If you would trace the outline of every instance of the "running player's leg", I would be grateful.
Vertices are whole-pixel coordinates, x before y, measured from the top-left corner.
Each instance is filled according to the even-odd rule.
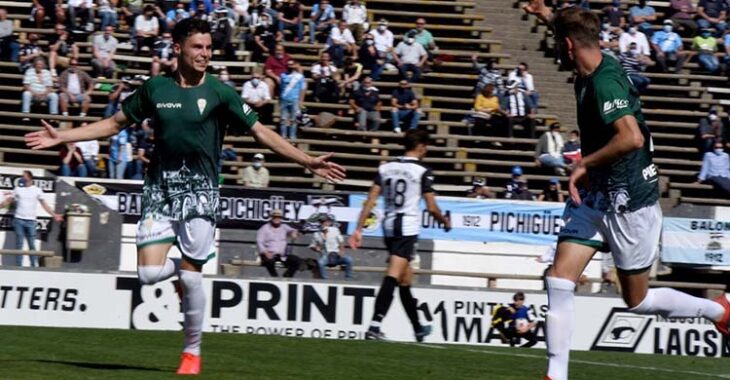
[[[393,299],[394,290],[398,284],[398,280],[409,265],[408,259],[391,254],[389,258],[387,271],[375,300],[375,308],[371,323],[366,334],[366,339],[378,339],[383,337],[380,329],[383,319],[387,313]]]
[[[414,275],[412,267],[408,265],[405,271],[402,275],[399,282],[399,293],[401,302],[414,329],[414,331],[417,341],[421,342],[431,331],[431,326],[424,326],[420,324],[417,311],[418,309],[417,301],[413,296],[411,290]]]

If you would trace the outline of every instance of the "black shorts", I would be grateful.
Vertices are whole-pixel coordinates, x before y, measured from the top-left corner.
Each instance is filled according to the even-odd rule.
[[[415,251],[417,243],[418,238],[417,234],[412,236],[396,237],[385,237],[385,244],[388,251],[389,255],[393,255],[407,259],[410,262],[413,258]]]

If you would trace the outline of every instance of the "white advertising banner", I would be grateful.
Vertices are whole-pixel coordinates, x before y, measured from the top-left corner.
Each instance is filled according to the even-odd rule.
[[[725,266],[730,265],[730,221],[703,219],[666,217],[663,222],[662,247],[662,261],[669,263],[679,263],[703,265],[716,265]]]
[[[116,274],[87,274],[39,271],[0,270],[0,325],[16,325],[66,327],[125,328],[147,330],[181,330],[182,315],[178,296],[171,281],[143,287],[134,277]],[[369,286],[312,282],[287,282],[218,278],[206,278],[203,283],[208,297],[204,330],[210,332],[261,334],[340,339],[362,339],[372,314],[377,288]],[[626,312],[619,298],[580,296],[576,298],[577,315],[573,346],[574,350],[613,350],[674,355],[707,356],[730,356],[721,336],[708,321],[697,318],[670,321],[653,316],[639,316]],[[434,332],[425,342],[485,345],[503,345],[496,330],[490,327],[491,314],[497,304],[511,302],[512,293],[461,289],[415,288],[420,320],[433,326]],[[398,341],[414,341],[412,329],[396,295],[394,302],[384,322],[383,329],[389,338]],[[526,293],[526,303],[537,322],[538,347],[544,347],[544,320],[547,309],[545,293]]]

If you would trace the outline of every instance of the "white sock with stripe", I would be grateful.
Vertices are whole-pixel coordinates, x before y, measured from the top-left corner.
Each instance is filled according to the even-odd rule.
[[[546,338],[548,361],[548,376],[553,380],[567,380],[570,349],[575,318],[574,293],[575,287],[575,283],[569,280],[555,277],[546,277],[547,290],[549,307],[546,320]]]
[[[196,355],[200,355],[200,349],[202,337],[202,326],[204,318],[205,304],[205,295],[202,284],[202,273],[193,271],[180,270],[180,279],[183,290],[184,331],[185,337],[183,352],[187,352]]]

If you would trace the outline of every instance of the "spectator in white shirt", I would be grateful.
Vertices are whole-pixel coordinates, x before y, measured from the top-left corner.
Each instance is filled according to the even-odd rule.
[[[143,46],[147,46],[149,49],[148,55],[152,55],[154,44],[159,34],[159,22],[155,14],[154,6],[150,5],[146,5],[143,14],[136,17],[134,26],[135,30],[135,38],[136,42],[135,49],[135,54],[139,55]]]
[[[533,110],[537,110],[539,105],[539,93],[535,90],[533,76],[528,72],[529,66],[524,62],[520,62],[517,67],[508,74],[508,81],[516,81],[518,84],[518,88],[523,91],[524,94],[529,102],[529,107]]]
[[[253,156],[251,165],[242,170],[242,181],[244,186],[254,188],[265,188],[269,186],[269,171],[264,165],[265,160],[263,154],[258,153]]]
[[[82,20],[82,25],[84,25],[87,32],[93,31],[93,23],[94,17],[93,13],[94,7],[94,0],[68,0],[68,5],[67,9],[69,14],[68,21],[70,28],[74,30],[77,29],[76,22],[76,17],[80,16]]]
[[[392,53],[394,45],[394,35],[388,28],[388,22],[386,19],[382,19],[378,22],[378,26],[375,31],[371,31],[370,33],[373,37],[375,47],[379,54],[380,58],[384,60],[384,64],[388,64],[393,60]]]
[[[46,69],[45,62],[41,56],[34,59],[34,67],[27,69],[23,80],[24,90],[22,94],[22,113],[30,113],[30,108],[32,103],[44,102],[48,102],[48,109],[50,114],[58,114],[58,95],[53,89],[53,81],[50,71]]]
[[[345,278],[349,280],[352,279],[352,275],[353,259],[345,254],[344,240],[339,229],[333,225],[334,219],[334,215],[325,215],[321,223],[321,231],[314,232],[310,246],[311,249],[320,254],[318,261],[319,272],[322,279],[328,279],[328,267],[342,266],[345,271]]]
[[[259,116],[259,120],[262,124],[267,125],[272,123],[271,116],[273,109],[273,105],[271,102],[271,96],[269,88],[262,79],[262,75],[259,70],[255,70],[252,75],[252,79],[243,84],[241,96],[245,103],[255,111]]]
[[[405,40],[400,42],[396,47],[394,57],[400,71],[401,79],[405,79],[412,83],[416,82],[420,79],[421,69],[428,59],[428,54],[421,44],[415,42],[414,36],[410,32],[405,36]],[[409,72],[411,73],[411,78],[407,77]]]
[[[358,45],[362,42],[362,35],[367,29],[367,7],[358,0],[352,0],[351,2],[343,7],[342,19],[346,22],[347,26],[352,33]]]
[[[326,51],[321,54],[320,61],[312,66],[311,71],[311,76],[314,81],[314,98],[316,102],[331,103],[335,103],[339,100],[338,79],[338,69],[330,60],[330,54]]]
[[[78,62],[75,58],[70,61],[68,69],[63,72],[59,78],[60,100],[61,111],[64,116],[68,116],[68,108],[69,104],[76,104],[80,105],[80,111],[79,116],[86,116],[91,103],[91,96],[94,86],[94,80],[85,72],[78,69]]]
[[[118,42],[116,38],[112,36],[114,30],[114,26],[108,25],[104,30],[103,34],[99,34],[94,37],[92,45],[93,56],[91,63],[96,76],[103,76],[109,78],[113,76],[116,66],[113,60],[116,50]]]
[[[354,58],[356,58],[356,47],[355,40],[351,31],[348,29],[345,20],[338,21],[337,28],[332,28],[327,44],[329,47],[329,52],[336,66],[341,67],[343,66],[345,54],[351,55]]]
[[[97,169],[99,149],[99,144],[98,140],[89,140],[87,141],[81,141],[76,143],[76,147],[81,150],[83,160],[87,170],[87,175],[90,177],[97,177]],[[87,125],[87,123],[82,123],[79,127],[83,127]]]
[[[628,28],[627,33],[622,33],[619,39],[619,49],[620,53],[624,53],[628,51],[630,43],[636,43],[640,55],[649,57],[651,53],[648,40],[646,36],[643,32],[639,31],[636,26],[632,26]]]
[[[7,19],[7,12],[4,8],[0,8],[0,59],[13,61],[18,63],[20,47],[13,35],[13,30],[14,26],[13,21]]]

